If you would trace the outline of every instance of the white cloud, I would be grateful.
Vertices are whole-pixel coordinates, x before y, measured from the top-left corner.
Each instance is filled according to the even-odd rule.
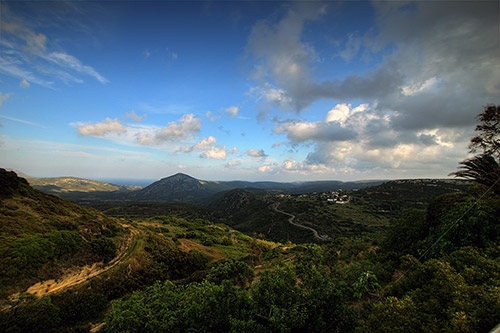
[[[354,114],[358,112],[362,112],[367,110],[369,106],[368,104],[362,104],[357,107],[353,108],[351,104],[338,104],[328,112],[325,118],[325,122],[337,122],[341,124],[341,125],[345,125],[347,120]]]
[[[337,122],[333,121],[308,122],[299,120],[297,121],[289,121],[278,124],[273,131],[278,134],[286,134],[291,141],[296,143],[305,142],[310,140],[317,141],[343,141],[355,139],[358,133],[348,128],[344,127]]]
[[[83,64],[80,60],[73,56],[64,52],[55,42],[51,41],[43,34],[36,32],[22,23],[22,19],[14,15],[12,11],[2,8],[5,13],[2,13],[2,23],[0,26],[2,37],[0,40],[1,51],[0,64],[0,71],[8,75],[21,79],[23,83],[22,87],[25,87],[26,83],[33,83],[47,87],[53,87],[55,80],[59,80],[67,84],[74,83],[82,83],[81,75],[85,75],[93,77],[100,82],[104,84],[108,82],[106,78],[95,70],[93,67]]]
[[[129,111],[131,112],[126,113],[126,117],[134,120],[138,122],[142,121],[143,120],[147,117],[147,114],[145,114],[141,116],[137,115],[135,111],[133,110]]]
[[[30,83],[25,79],[23,79],[19,84],[20,87],[22,88],[26,88],[30,87]]]
[[[218,159],[225,160],[226,158],[226,147],[224,146],[211,146],[208,150],[200,154],[200,157],[205,158]]]
[[[291,158],[284,161],[282,165],[282,170],[288,171],[288,172],[308,174],[309,173],[326,173],[332,170],[322,164],[314,164],[299,162]]]
[[[118,119],[111,119],[108,117],[103,121],[99,123],[92,124],[88,122],[82,125],[77,126],[77,130],[80,135],[89,136],[105,136],[105,135],[113,132],[122,133],[126,132],[126,129],[121,123]]]
[[[260,166],[258,169],[259,172],[265,173],[269,173],[274,171],[274,170],[271,166],[265,165],[264,166]]]
[[[200,120],[191,114],[183,115],[178,121],[169,122],[167,126],[161,127],[149,125],[133,124],[128,124],[125,126],[117,119],[106,118],[103,122],[92,124],[90,122],[84,123],[79,122],[70,124],[75,127],[81,135],[86,135],[99,136],[120,144],[131,146],[139,146],[144,145],[167,149],[174,149],[171,145],[176,142],[194,137],[200,131],[201,127]]]
[[[229,154],[237,154],[239,151],[240,150],[236,147],[232,147],[231,152],[230,150]]]
[[[241,165],[241,161],[239,160],[234,160],[229,162],[224,165],[225,168],[231,168],[236,167]]]
[[[296,11],[297,6],[309,6],[312,12],[319,4],[293,3],[278,22],[265,21],[256,24],[248,38],[247,51],[253,58],[253,77],[258,84],[247,93],[264,105],[263,115],[270,106],[284,110],[304,111],[313,103],[321,99],[333,99],[339,101],[326,115],[323,121],[312,121],[305,119],[277,121],[273,133],[285,135],[289,142],[277,142],[273,147],[285,144],[312,149],[303,162],[288,160],[280,170],[301,170],[305,172],[328,169],[333,173],[343,172],[384,175],[391,178],[407,173],[412,175],[427,174],[446,176],[466,154],[467,143],[475,123],[475,117],[487,103],[497,103],[500,95],[500,74],[498,5],[492,2],[412,2],[412,9],[408,11],[407,2],[374,2],[376,29],[363,33],[353,32],[337,44],[341,50],[329,65],[324,58],[320,59],[303,32],[306,24],[320,18],[321,14],[307,16]],[[346,69],[353,74],[330,73],[330,77],[323,75],[318,80],[322,67],[344,65],[362,52],[363,57],[371,62],[368,70],[364,73]],[[355,108],[348,102],[353,100],[360,104]]]
[[[433,77],[428,79],[421,83],[415,83],[408,85],[402,87],[402,94],[405,96],[411,96],[424,91],[434,86],[437,81],[436,77]]]
[[[195,117],[194,114],[184,114],[178,122],[173,121],[168,123],[168,126],[162,128],[157,132],[155,137],[157,141],[161,142],[164,141],[175,141],[189,138],[199,132],[201,128],[201,124],[200,119]]]
[[[217,142],[216,138],[212,136],[203,139],[194,145],[190,146],[184,146],[180,148],[181,151],[186,152],[190,152],[194,150],[206,150],[210,149],[213,144]]]
[[[22,119],[17,118],[8,116],[0,115],[0,118],[2,118],[17,122],[33,126],[42,128],[46,128],[46,127],[40,124]]]
[[[233,106],[226,108],[224,111],[229,114],[231,118],[233,118],[238,115],[239,109],[237,106]]]
[[[274,87],[270,84],[266,82],[262,86],[256,87],[252,87],[247,94],[263,104],[262,106],[266,112],[270,107],[276,107],[286,111],[291,110],[293,106],[292,99],[286,92],[285,90]]]
[[[80,60],[68,54],[61,52],[53,52],[43,57],[46,59],[54,63],[63,68],[71,69],[78,73],[88,75],[93,77],[103,84],[110,82],[100,74],[93,68],[89,66],[82,64]]]
[[[182,146],[179,150],[186,153],[189,153],[195,150],[203,152],[199,155],[201,158],[220,159],[225,160],[227,155],[227,151],[226,146],[222,145],[214,145],[218,141],[214,136],[210,136],[203,139],[195,144],[191,146]]]
[[[263,158],[269,156],[267,155],[266,155],[263,149],[246,149],[246,152],[248,156],[253,157],[258,157]]]

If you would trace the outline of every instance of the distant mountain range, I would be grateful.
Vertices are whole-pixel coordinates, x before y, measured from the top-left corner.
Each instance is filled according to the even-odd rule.
[[[221,197],[228,191],[239,189],[244,189],[248,191],[269,192],[281,192],[293,194],[300,194],[344,190],[357,190],[361,191],[381,185],[380,191],[384,192],[390,187],[404,188],[408,189],[420,186],[430,187],[438,185],[446,191],[457,186],[465,187],[469,182],[460,180],[446,179],[439,180],[433,179],[395,180],[391,181],[383,180],[375,180],[348,182],[336,181],[277,182],[263,181],[256,182],[242,181],[210,181],[197,179],[186,174],[180,173],[161,179],[145,187],[116,185],[109,183],[81,178],[71,177],[38,178],[29,176],[13,169],[20,176],[24,176],[31,186],[46,193],[53,194],[86,205],[107,208],[119,204],[130,204],[135,202],[166,203],[190,203],[200,205],[207,205],[211,202]]]
[[[281,182],[259,182],[237,181],[207,181],[197,179],[183,173],[179,173],[172,176],[164,178],[142,189],[129,194],[131,198],[143,201],[180,202],[199,203],[204,204],[211,200],[213,196],[219,193],[235,189],[246,189],[250,188],[271,191],[281,191],[295,194],[314,192],[323,192],[333,190],[346,190],[359,189],[384,183],[384,181],[349,182],[333,181],[318,181],[285,183]]]

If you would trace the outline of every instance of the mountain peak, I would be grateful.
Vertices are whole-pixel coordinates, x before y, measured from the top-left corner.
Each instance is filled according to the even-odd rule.
[[[133,196],[140,199],[175,201],[176,198],[187,196],[195,196],[206,191],[200,180],[182,173],[178,173],[160,180],[138,191]]]
[[[171,179],[192,179],[197,180],[197,179],[189,175],[182,173],[177,173],[168,177],[162,178],[161,181]]]

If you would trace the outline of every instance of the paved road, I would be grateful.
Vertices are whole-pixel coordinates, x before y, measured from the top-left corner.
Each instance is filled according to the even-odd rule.
[[[303,225],[296,222],[294,222],[295,216],[295,215],[288,213],[278,209],[278,207],[280,203],[279,202],[274,205],[274,210],[279,213],[289,216],[288,222],[293,225],[297,227],[298,227],[312,231],[315,238],[321,241],[325,241],[329,239],[329,236],[325,235],[321,235],[314,229],[308,226]]]

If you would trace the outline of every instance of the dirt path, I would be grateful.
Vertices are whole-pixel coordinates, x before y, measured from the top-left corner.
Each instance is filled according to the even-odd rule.
[[[121,245],[117,256],[112,260],[106,264],[102,262],[97,262],[91,265],[87,265],[82,267],[76,267],[69,270],[61,277],[56,280],[55,279],[39,282],[29,287],[26,292],[40,297],[63,291],[86,281],[107,271],[121,262],[125,257],[128,250],[132,244],[133,240],[140,232],[139,230],[130,225],[122,224],[121,226],[126,228],[130,231],[126,241]],[[15,294],[8,297],[11,299],[16,299],[19,294]]]
[[[325,241],[329,239],[329,235],[319,235],[319,233],[314,229],[308,226],[303,225],[296,222],[294,222],[295,216],[295,215],[288,213],[278,209],[278,207],[280,203],[279,202],[274,205],[274,210],[279,213],[289,216],[288,222],[294,226],[309,230],[313,232],[314,237],[320,241]]]

